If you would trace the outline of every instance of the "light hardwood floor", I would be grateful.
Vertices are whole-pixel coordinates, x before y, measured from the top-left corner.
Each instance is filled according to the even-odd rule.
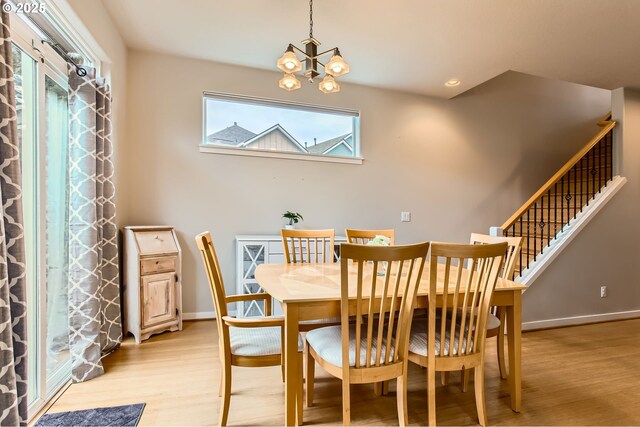
[[[640,319],[525,333],[523,337],[523,406],[521,414],[511,412],[507,382],[499,379],[494,345],[488,345],[485,384],[489,425],[640,425]],[[158,335],[137,346],[129,336],[120,350],[105,359],[106,374],[85,383],[72,385],[48,411],[57,412],[143,402],[147,404],[139,425],[214,425],[218,418],[219,367],[216,328],[213,321],[185,322],[183,331]],[[284,400],[280,367],[245,369],[233,367],[234,378],[228,425],[279,425],[283,422]],[[388,396],[376,397],[372,385],[352,385],[352,424],[398,425],[394,382]],[[452,374],[448,386],[437,386],[438,423],[444,425],[477,425],[477,420],[472,383],[467,393],[461,393],[458,375]],[[305,408],[305,425],[337,424],[341,422],[341,382],[316,367],[314,408]],[[409,369],[408,402],[410,424],[426,424],[426,371],[413,365]]]

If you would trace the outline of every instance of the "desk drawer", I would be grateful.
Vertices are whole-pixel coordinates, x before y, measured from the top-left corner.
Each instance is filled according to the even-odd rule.
[[[177,257],[156,257],[154,258],[148,258],[140,260],[141,268],[141,275],[153,274],[154,273],[167,272],[176,271],[177,265]]]

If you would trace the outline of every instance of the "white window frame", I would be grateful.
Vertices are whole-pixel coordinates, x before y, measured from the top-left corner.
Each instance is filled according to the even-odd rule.
[[[360,111],[356,110],[322,106],[295,102],[217,92],[204,91],[202,99],[202,138],[198,148],[200,153],[270,158],[348,164],[363,164],[364,159],[361,155],[360,124],[353,130],[355,157],[335,156],[323,154],[301,153],[273,150],[256,150],[233,147],[227,147],[205,143],[207,135],[207,100],[211,99],[235,101],[247,103],[286,107],[295,109],[338,114],[343,114],[356,117],[360,120]]]

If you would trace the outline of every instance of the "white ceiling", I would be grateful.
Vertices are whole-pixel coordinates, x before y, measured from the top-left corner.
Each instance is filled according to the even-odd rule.
[[[508,70],[512,70],[609,89],[625,86],[640,88],[640,0],[316,0],[314,4],[314,35],[326,49],[337,46],[351,67],[351,72],[339,80],[449,98],[467,90]],[[129,47],[221,62],[275,70],[275,62],[290,41],[300,47],[300,41],[308,36],[308,2],[304,0],[103,0]],[[447,89],[443,83],[453,78],[461,79],[462,86]]]

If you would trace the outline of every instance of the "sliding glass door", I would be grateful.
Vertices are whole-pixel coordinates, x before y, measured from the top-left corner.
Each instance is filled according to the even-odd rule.
[[[26,278],[27,283],[28,367],[28,393],[29,407],[38,400],[41,391],[38,379],[41,374],[39,363],[40,341],[31,337],[38,337],[40,319],[38,283],[37,277],[38,225],[39,221],[37,183],[38,176],[37,165],[38,156],[37,149],[37,110],[38,104],[37,89],[38,83],[37,61],[22,48],[14,44],[12,48],[12,53],[16,99],[17,124],[18,136],[22,149],[21,153],[23,185],[24,232],[25,236],[27,273]]]
[[[15,36],[12,51],[14,66],[18,123],[18,133],[22,148],[23,189],[28,295],[28,397],[31,417],[70,377],[68,294],[68,207],[69,203],[68,156],[69,143],[68,92],[65,63],[58,57],[43,57],[26,42]]]
[[[44,93],[45,99],[45,177],[44,181],[45,189],[45,251],[43,264],[45,276],[46,289],[45,326],[46,344],[45,348],[47,393],[54,392],[70,375],[68,296],[68,174],[67,162],[69,142],[68,125],[68,95],[66,83],[50,75],[45,75]]]

